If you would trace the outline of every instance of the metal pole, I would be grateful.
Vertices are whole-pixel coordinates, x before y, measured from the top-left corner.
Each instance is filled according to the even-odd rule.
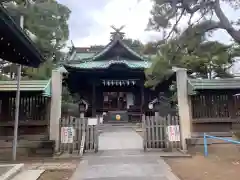
[[[204,134],[204,156],[207,157],[208,155],[208,148],[207,145],[208,147],[207,142],[207,136],[205,132]]]
[[[12,158],[15,162],[16,158],[17,151],[18,137],[18,130],[19,116],[19,112],[20,96],[20,89],[21,73],[21,65],[18,65],[17,74],[17,89],[16,93],[15,108],[16,106],[15,110],[15,114],[14,131],[13,147],[12,152]],[[23,28],[24,18],[21,14],[20,19],[20,27]]]

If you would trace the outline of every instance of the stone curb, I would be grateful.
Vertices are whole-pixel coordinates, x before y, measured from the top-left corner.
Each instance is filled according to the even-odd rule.
[[[0,176],[0,180],[9,180],[15,176],[23,169],[24,165],[25,164],[9,164],[5,165],[0,165],[2,167],[6,167],[13,166],[11,169],[2,175]]]

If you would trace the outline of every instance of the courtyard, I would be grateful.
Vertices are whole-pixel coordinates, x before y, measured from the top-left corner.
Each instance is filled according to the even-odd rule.
[[[106,1],[92,0],[81,3],[77,1],[61,0],[50,1],[46,0],[37,1],[23,0],[5,0],[0,2],[0,62],[0,179],[17,167],[9,180],[138,180],[237,180],[240,176],[240,136],[235,135],[240,131],[240,80],[239,76],[240,36],[239,28],[240,24],[240,3],[236,1],[214,0],[210,1],[168,0],[136,0]],[[216,137],[234,138],[237,145],[226,142],[208,141],[209,155],[204,158],[203,145],[205,134]],[[233,13],[230,17],[225,11]],[[224,33],[229,36],[224,39]]]

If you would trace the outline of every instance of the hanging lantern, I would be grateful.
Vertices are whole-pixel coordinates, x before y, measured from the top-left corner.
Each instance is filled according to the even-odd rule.
[[[176,90],[176,86],[177,85],[173,84],[169,86],[169,90],[171,91],[175,91]]]
[[[116,116],[116,120],[119,120],[117,121],[121,120],[121,117],[118,113]]]

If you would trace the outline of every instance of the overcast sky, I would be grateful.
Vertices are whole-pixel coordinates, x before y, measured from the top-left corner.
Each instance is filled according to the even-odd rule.
[[[127,37],[134,39],[139,39],[144,43],[161,38],[161,33],[157,32],[151,32],[145,31],[150,16],[150,12],[152,5],[150,0],[141,0],[139,4],[137,0],[57,0],[60,2],[68,6],[72,10],[71,16],[69,21],[70,35],[70,40],[72,40],[75,46],[87,46],[97,44],[106,45],[109,41],[111,29],[111,25],[118,27],[125,25],[124,31]],[[219,40],[223,42],[229,42],[230,38],[226,32],[221,32],[215,33],[213,39]],[[235,12],[224,4],[224,10],[229,18],[233,19],[240,16],[240,11]]]

